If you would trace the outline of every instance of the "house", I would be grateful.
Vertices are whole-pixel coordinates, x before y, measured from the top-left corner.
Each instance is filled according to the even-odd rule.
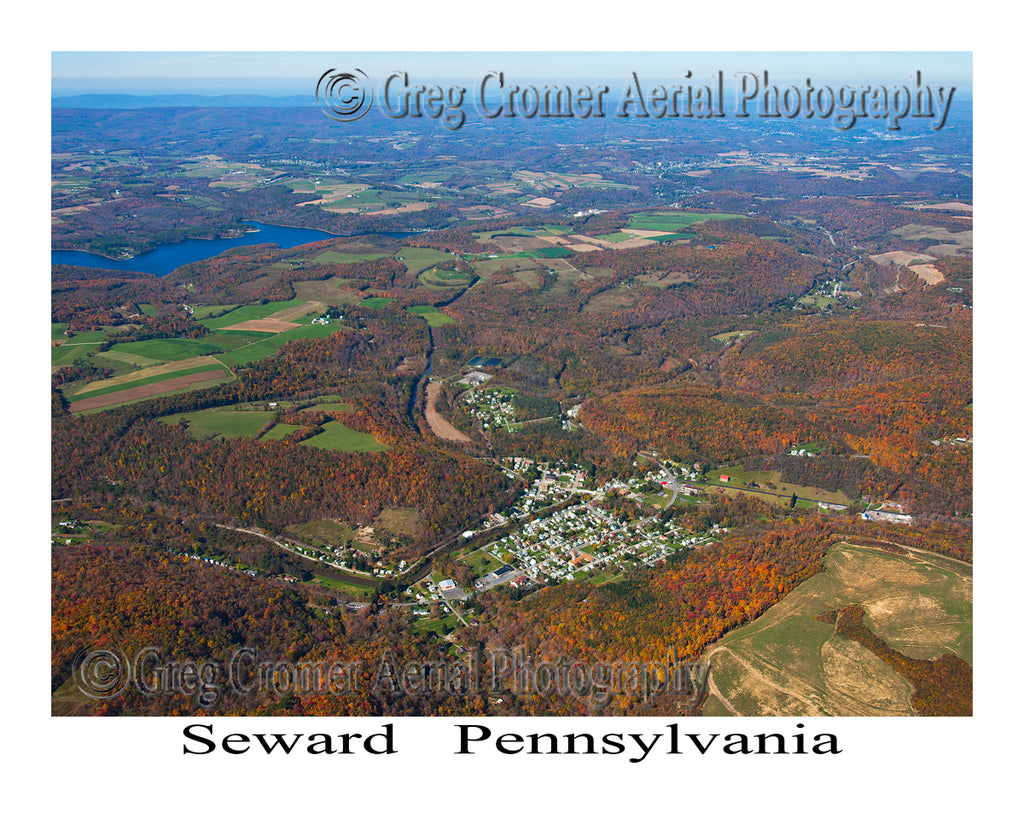
[[[725,483],[730,482],[731,478],[730,476],[724,474],[719,476],[719,481]]]

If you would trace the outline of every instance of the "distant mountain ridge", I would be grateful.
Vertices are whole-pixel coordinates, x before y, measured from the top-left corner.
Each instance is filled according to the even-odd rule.
[[[135,95],[125,94],[89,94],[54,97],[50,100],[52,108],[137,109],[143,108],[166,107],[304,107],[316,105],[315,96],[311,93],[307,95],[272,96],[249,94],[210,95],[188,94]]]

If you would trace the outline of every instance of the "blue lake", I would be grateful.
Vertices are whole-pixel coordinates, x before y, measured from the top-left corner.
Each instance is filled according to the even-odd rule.
[[[246,222],[258,230],[239,237],[209,240],[191,239],[176,243],[165,245],[127,260],[117,261],[84,251],[68,250],[51,251],[51,264],[64,264],[108,270],[143,272],[163,276],[183,265],[215,256],[229,249],[250,245],[272,243],[284,249],[336,237],[329,233],[319,230],[273,226],[257,222]],[[395,234],[400,237],[407,234]]]

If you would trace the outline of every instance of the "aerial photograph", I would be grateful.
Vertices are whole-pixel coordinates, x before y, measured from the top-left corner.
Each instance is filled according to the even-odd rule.
[[[784,717],[787,736],[798,718],[973,715],[973,96],[971,52],[52,52],[50,109],[50,715],[69,716],[426,717]]]

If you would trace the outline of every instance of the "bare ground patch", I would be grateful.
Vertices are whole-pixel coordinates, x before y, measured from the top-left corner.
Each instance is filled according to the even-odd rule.
[[[222,330],[235,331],[251,331],[275,333],[280,333],[298,326],[298,323],[268,319],[252,319],[222,328]]]
[[[935,285],[940,283],[945,280],[943,273],[936,268],[933,264],[916,264],[910,266],[910,269],[921,279],[930,285]]]
[[[436,411],[436,401],[441,389],[441,383],[433,382],[427,385],[427,402],[425,412],[425,417],[433,433],[442,439],[462,443],[471,443],[471,439],[453,426]]]
[[[871,260],[878,264],[891,266],[895,265],[902,266],[908,266],[912,263],[917,263],[921,264],[936,261],[935,257],[924,253],[904,251],[891,251],[886,253],[870,256]]]

